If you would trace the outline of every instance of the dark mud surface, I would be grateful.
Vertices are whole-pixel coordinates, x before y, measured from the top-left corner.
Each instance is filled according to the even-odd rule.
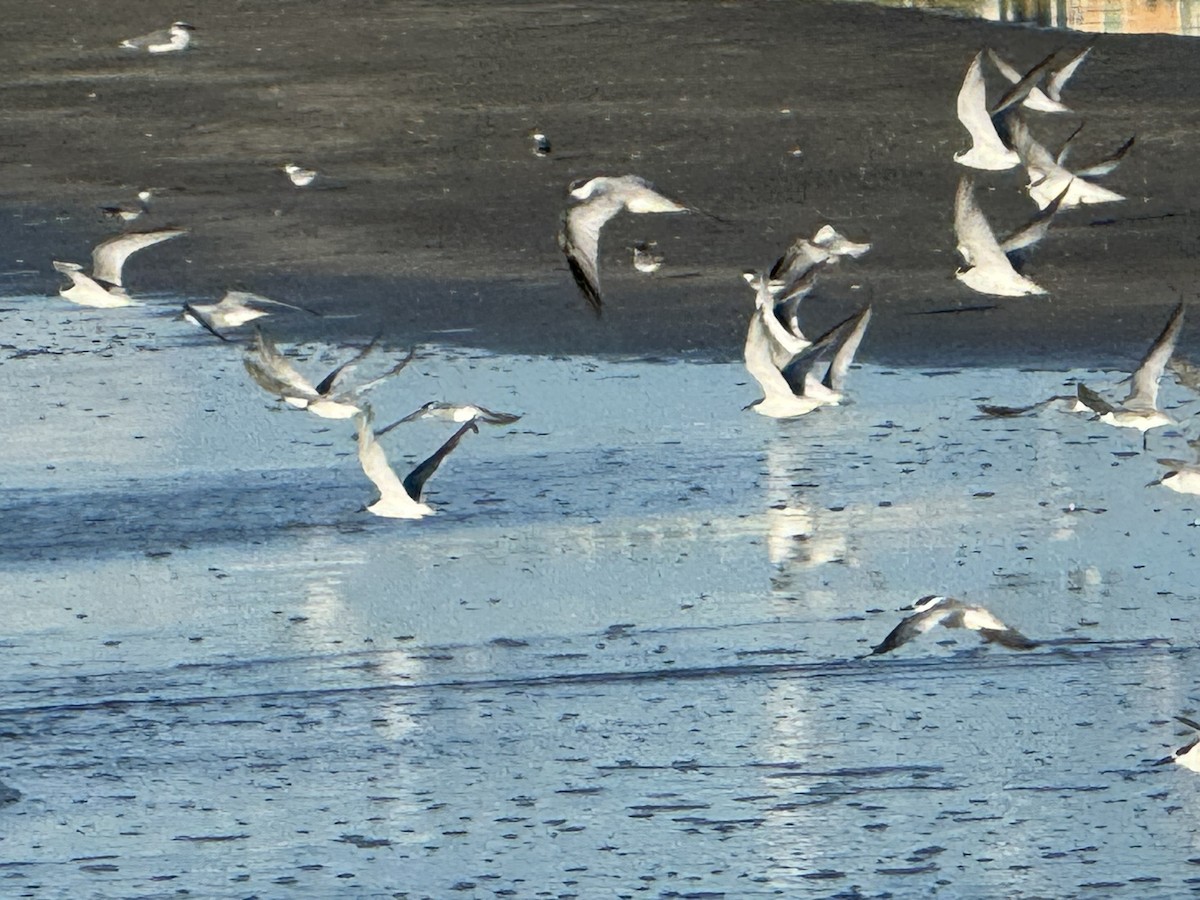
[[[896,10],[802,2],[568,4],[181,2],[172,6],[124,0],[103,5],[5,3],[4,130],[0,143],[3,266],[12,292],[55,292],[50,258],[83,259],[89,246],[111,230],[93,212],[146,186],[159,190],[153,215],[136,224],[185,224],[193,235],[143,255],[129,266],[132,290],[207,297],[234,285],[358,317],[323,322],[322,334],[349,338],[377,332],[403,343],[446,329],[469,329],[465,343],[506,351],[738,356],[750,299],[739,271],[769,264],[792,236],[829,221],[875,250],[824,279],[807,310],[819,325],[868,300],[877,311],[863,356],[876,362],[1082,364],[1126,363],[1141,352],[1123,333],[1150,331],[1179,296],[1190,297],[1197,247],[1196,44],[1182,37],[1073,35]],[[990,301],[954,281],[953,191],[962,170],[950,160],[967,136],[955,120],[954,99],[967,60],[982,45],[996,46],[1022,65],[1087,40],[1096,48],[1069,88],[1075,115],[1035,118],[1032,127],[1052,145],[1086,119],[1073,159],[1085,161],[1137,133],[1136,152],[1105,182],[1130,198],[1121,204],[1071,211],[1029,260],[1025,271],[1050,291],[1049,297]],[[553,240],[567,185],[575,176],[637,172],[718,217],[621,217],[606,229],[602,251],[608,314],[597,323],[577,293]],[[173,15],[197,25],[194,50],[163,58],[122,53],[119,40],[164,24]],[[984,208],[1002,233],[1032,211],[1018,171],[982,178]],[[650,279],[631,270],[626,247],[637,239],[657,240],[668,264]],[[329,189],[294,189],[277,168],[288,160],[314,166],[329,177]],[[534,156],[527,132],[544,128],[555,148],[547,159]]]

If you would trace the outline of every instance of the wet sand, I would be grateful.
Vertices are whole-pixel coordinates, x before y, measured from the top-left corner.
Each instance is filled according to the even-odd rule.
[[[111,3],[92,21],[67,6],[5,4],[10,60],[2,80],[6,127],[0,146],[3,224],[0,229],[5,292],[55,293],[50,258],[84,259],[90,245],[111,231],[93,212],[146,186],[160,190],[153,214],[137,225],[187,225],[193,234],[134,259],[128,271],[132,291],[206,297],[236,285],[356,318],[323,320],[320,334],[351,339],[382,330],[388,340],[456,339],[493,350],[738,357],[750,298],[738,272],[770,263],[792,237],[828,221],[875,249],[822,281],[807,313],[818,326],[869,300],[877,311],[862,357],[889,364],[1014,363],[1048,367],[1129,363],[1180,296],[1192,295],[1199,174],[1192,145],[1200,120],[1192,89],[1200,63],[1194,42],[1177,37],[1072,35],[905,11],[819,3],[491,4],[290,4],[223,2]],[[1092,41],[1096,47],[1066,95],[1077,115],[1035,118],[1033,127],[1051,146],[1087,119],[1072,158],[1084,162],[1137,133],[1137,148],[1105,183],[1130,197],[1126,203],[1069,212],[1029,260],[1025,272],[1051,292],[1047,298],[989,300],[954,281],[953,191],[961,170],[950,159],[967,138],[954,117],[954,96],[970,54],[988,44],[1027,66],[1055,48]],[[575,176],[635,172],[717,217],[621,217],[604,231],[602,264],[608,308],[602,321],[592,319],[553,241],[567,185]],[[119,52],[118,41],[165,23],[167,15],[197,25],[195,50],[164,58]],[[980,200],[1001,233],[1032,211],[1017,170],[979,179],[995,188]],[[637,239],[657,240],[668,264],[649,278],[632,271],[625,248]],[[333,188],[296,190],[277,168],[293,160],[328,173]],[[549,158],[534,157],[527,132],[544,128],[555,148]],[[288,337],[314,337],[311,319],[276,325]]]

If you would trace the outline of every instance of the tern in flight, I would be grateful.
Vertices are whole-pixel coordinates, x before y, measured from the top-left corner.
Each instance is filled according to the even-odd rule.
[[[1128,394],[1120,405],[1114,405],[1082,383],[1077,384],[1077,396],[1080,403],[1099,415],[1100,421],[1113,426],[1135,428],[1144,433],[1150,429],[1175,423],[1173,419],[1157,407],[1159,383],[1166,365],[1174,350],[1184,317],[1184,304],[1179,302],[1163,330],[1154,342],[1131,377],[1131,386]]]
[[[291,406],[306,410],[322,418],[335,419],[351,418],[361,411],[362,406],[359,397],[405,368],[415,355],[415,348],[403,359],[381,375],[371,380],[352,387],[342,386],[343,379],[375,348],[374,340],[351,359],[335,368],[316,386],[299,372],[268,338],[258,331],[253,344],[247,349],[244,359],[245,368],[256,383]]]
[[[821,227],[812,238],[797,237],[782,257],[778,259],[768,274],[768,286],[772,310],[779,327],[767,320],[773,334],[780,339],[776,353],[786,352],[791,356],[810,343],[799,326],[798,309],[801,302],[813,289],[818,272],[827,265],[835,265],[842,257],[859,258],[871,249],[871,243],[854,243],[828,224]],[[758,293],[760,286],[760,275],[752,270],[743,273],[744,278]],[[791,335],[792,340],[780,334],[779,329],[783,329]],[[764,299],[760,292],[755,303],[763,304]],[[776,361],[782,362],[777,354]]]
[[[972,141],[971,149],[954,155],[954,160],[962,165],[979,169],[996,171],[1007,170],[1021,163],[1016,151],[1007,145],[1000,132],[1005,129],[1010,118],[1009,111],[1024,101],[1031,91],[1045,75],[1054,59],[1053,55],[1042,62],[1021,79],[989,110],[987,106],[986,85],[982,75],[982,51],[974,57],[967,70],[957,98],[957,113],[959,120],[969,133]]]
[[[689,208],[660,194],[651,184],[636,175],[604,176],[573,182],[568,191],[575,204],[566,211],[558,237],[559,246],[564,253],[577,285],[597,315],[601,314],[602,306],[598,261],[600,232],[604,225],[624,209],[636,214],[690,212]]]
[[[183,307],[183,315],[185,319],[207,330],[222,340],[228,341],[227,337],[219,332],[219,328],[235,328],[254,320],[271,314],[269,310],[259,309],[262,305],[276,306],[309,313],[315,316],[319,314],[300,306],[270,299],[250,292],[240,291],[227,291],[220,301],[211,304],[185,303]]]
[[[868,655],[879,655],[892,651],[911,640],[929,631],[940,624],[948,628],[963,628],[977,632],[983,641],[990,643],[998,643],[1011,649],[1028,650],[1038,647],[1038,642],[1031,640],[1005,624],[985,608],[965,604],[954,598],[928,594],[907,607],[903,607],[900,611],[912,610],[913,614],[905,618]]]
[[[1200,743],[1200,736],[1197,736],[1184,746],[1176,750],[1170,755],[1157,761],[1154,765],[1164,765],[1170,763],[1176,763],[1194,772],[1200,772],[1200,752],[1196,749]],[[1200,731],[1200,724],[1186,717],[1176,716],[1175,719],[1195,731]]]
[[[376,437],[380,437],[402,424],[420,419],[440,419],[459,423],[474,421],[492,425],[505,425],[514,423],[520,419],[522,415],[494,411],[482,406],[473,404],[457,404],[441,401],[431,401],[423,404],[420,408],[388,425],[375,431]]]
[[[188,47],[191,39],[191,32],[195,30],[194,26],[185,22],[178,21],[171,24],[169,28],[163,29],[123,41],[118,45],[122,48],[143,51],[153,54],[158,54],[182,51]]]
[[[1069,137],[1057,155],[1053,155],[1041,144],[1033,138],[1024,122],[1017,118],[1010,124],[1010,132],[1014,146],[1029,176],[1028,193],[1041,209],[1046,207],[1065,191],[1061,204],[1064,209],[1077,206],[1122,201],[1125,197],[1089,180],[1112,172],[1134,145],[1135,138],[1131,137],[1107,158],[1091,166],[1072,171],[1064,166],[1071,140],[1082,130],[1082,125]]]
[[[1092,48],[1088,46],[1062,66],[1047,75],[1045,91],[1035,85],[1021,104],[1026,108],[1043,112],[1055,113],[1070,112],[1069,108],[1062,103],[1061,92],[1074,73],[1087,57]],[[1018,70],[1005,61],[994,50],[988,49],[988,57],[1003,77],[1013,84],[1019,83],[1022,77]]]
[[[958,251],[966,265],[956,271],[956,277],[973,290],[982,293],[1003,296],[1018,296],[1047,293],[1042,288],[1016,271],[1007,253],[1030,246],[1044,235],[1057,206],[1046,215],[1037,217],[1028,225],[1001,243],[978,205],[974,193],[974,179],[964,175],[960,180],[956,194],[954,221]]]
[[[744,348],[745,366],[762,388],[765,397],[746,406],[759,414],[775,418],[790,418],[805,415],[822,406],[839,405],[843,398],[845,378],[872,314],[869,307],[850,317],[798,352],[781,368],[772,354],[772,346],[776,339],[771,334],[769,321],[774,316],[766,305],[760,304],[752,315]],[[829,351],[833,356],[823,378],[818,378],[813,369]],[[765,279],[759,292],[766,292]]]
[[[186,234],[185,229],[164,229],[151,232],[132,232],[113,236],[97,244],[92,251],[92,270],[90,275],[83,272],[83,267],[77,263],[54,261],[53,268],[71,279],[71,287],[60,290],[60,295],[72,302],[90,307],[107,308],[134,305],[123,287],[123,266],[130,255],[146,247]]]
[[[434,514],[435,510],[421,500],[425,482],[432,476],[446,456],[450,454],[468,431],[479,432],[474,420],[466,422],[433,454],[417,466],[401,481],[390,465],[372,427],[373,413],[369,404],[363,404],[363,408],[356,416],[359,461],[366,475],[378,489],[381,498],[365,508],[370,512],[381,517],[417,519]]]

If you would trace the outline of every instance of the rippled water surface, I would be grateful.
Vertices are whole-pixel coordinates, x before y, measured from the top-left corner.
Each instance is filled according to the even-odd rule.
[[[1152,486],[1159,456],[1187,456],[1182,430],[1130,434],[1053,407],[1032,418],[976,420],[975,403],[1025,404],[1081,380],[1118,394],[1120,373],[855,369],[852,404],[781,423],[742,410],[758,393],[738,364],[500,356],[434,347],[371,396],[381,422],[432,399],[465,400],[526,414],[518,423],[469,436],[428,485],[437,516],[421,522],[379,520],[361,510],[373,493],[357,464],[351,426],[280,408],[245,376],[238,352],[151,308],[90,315],[38,297],[6,301],[4,492],[0,548],[5,570],[0,782],[22,793],[7,807],[0,895],[50,897],[282,896],[443,897],[917,896],[1176,896],[1195,887],[1194,774],[1149,764],[1189,739],[1170,717],[1195,708],[1199,501]],[[883,658],[859,659],[900,620],[896,608],[932,591],[980,603],[1045,646],[1024,655],[978,644],[971,634],[937,630]],[[382,439],[396,465],[424,457],[449,434],[446,423],[415,422]],[[297,364],[320,376],[349,351],[304,344]],[[1168,408],[1185,421],[1195,402],[1182,387],[1163,385]]]

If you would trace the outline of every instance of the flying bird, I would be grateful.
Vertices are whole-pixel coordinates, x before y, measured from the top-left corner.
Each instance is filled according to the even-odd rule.
[[[92,250],[92,272],[86,275],[81,264],[53,260],[53,268],[71,279],[71,287],[60,290],[60,296],[77,304],[100,308],[125,306],[134,304],[123,287],[123,268],[128,256],[142,249],[187,233],[185,229],[165,229],[151,232],[131,232],[113,236],[97,244]]]
[[[982,640],[989,643],[998,643],[1011,649],[1028,650],[1038,647],[1038,642],[1031,640],[1005,624],[985,608],[965,604],[954,598],[936,595],[926,595],[900,611],[912,610],[914,614],[904,618],[868,655],[880,655],[894,650],[911,640],[929,631],[940,624],[948,628],[963,628],[977,632]]]
[[[1089,45],[1062,66],[1047,75],[1045,91],[1041,87],[1033,86],[1028,95],[1022,102],[1022,106],[1037,111],[1053,113],[1070,112],[1069,108],[1062,103],[1061,93],[1066,84],[1093,49]],[[1004,60],[993,49],[987,51],[990,60],[1003,77],[1013,84],[1020,82],[1022,76],[1017,70]]]
[[[404,369],[415,356],[415,348],[404,358],[378,377],[352,387],[343,387],[342,382],[375,347],[374,340],[352,358],[329,372],[321,382],[315,385],[301,374],[267,337],[259,330],[252,345],[245,351],[244,364],[252,379],[263,388],[293,407],[304,409],[320,417],[330,419],[348,419],[360,412],[363,405],[359,398],[368,391]]]
[[[271,314],[269,310],[256,308],[262,305],[276,306],[308,313],[315,315],[319,314],[300,306],[270,299],[250,292],[240,291],[227,291],[218,303],[206,304],[188,302],[183,305],[183,315],[185,319],[207,330],[222,340],[229,340],[217,329],[226,328],[235,328],[254,320]]]
[[[474,420],[466,422],[433,454],[418,465],[401,481],[390,465],[373,429],[373,412],[369,404],[363,404],[363,408],[356,416],[359,461],[367,477],[379,491],[380,498],[366,507],[367,511],[381,517],[417,519],[434,514],[435,510],[422,500],[422,492],[425,484],[468,431],[479,432]]]
[[[514,423],[520,419],[522,415],[494,411],[482,406],[473,404],[457,404],[441,401],[429,401],[413,412],[374,432],[376,437],[380,437],[402,424],[420,419],[440,419],[458,423],[474,421],[492,425],[505,425]]]
[[[183,51],[189,46],[191,39],[191,32],[195,30],[194,26],[185,22],[178,21],[171,24],[169,28],[156,31],[137,37],[125,40],[119,44],[120,48],[137,50],[155,54]]]
[[[1200,736],[1197,736],[1185,745],[1176,750],[1170,755],[1157,761],[1154,765],[1164,765],[1174,762],[1194,772],[1200,772],[1200,752],[1196,749],[1200,742]],[[1186,717],[1176,716],[1176,720],[1196,731],[1200,731],[1200,724]]]
[[[790,333],[794,341],[789,340],[767,319],[772,332],[779,338],[778,349],[792,355],[810,343],[799,326],[798,309],[801,302],[815,286],[817,275],[825,266],[834,265],[843,257],[859,258],[871,249],[871,243],[854,243],[828,224],[821,227],[812,238],[797,237],[768,273],[768,289],[772,301],[771,308],[779,327]],[[743,272],[743,277],[757,293],[759,287],[759,274],[751,270]],[[757,296],[756,303],[762,302]]]
[[[1184,303],[1179,302],[1167,323],[1131,376],[1131,387],[1125,399],[1118,405],[1112,404],[1082,383],[1077,384],[1077,395],[1079,402],[1099,415],[1100,421],[1114,426],[1135,428],[1144,433],[1150,429],[1174,423],[1173,419],[1158,408],[1159,383],[1166,365],[1174,350],[1184,317]]]
[[[1014,147],[1029,176],[1028,193],[1040,208],[1045,208],[1060,194],[1066,191],[1060,205],[1064,209],[1084,205],[1122,201],[1125,197],[1089,180],[1112,172],[1134,145],[1136,138],[1132,136],[1107,158],[1091,166],[1072,171],[1064,166],[1071,141],[1082,130],[1082,125],[1069,137],[1057,155],[1052,154],[1032,136],[1026,123],[1015,117],[1009,127]]]
[[[768,307],[769,299],[764,298],[752,315],[744,348],[744,357],[747,370],[763,389],[764,397],[745,407],[763,415],[774,418],[791,418],[805,415],[822,406],[839,405],[843,398],[845,378],[871,316],[869,307],[843,321],[797,353],[781,367],[772,354],[773,339],[768,322],[774,316]],[[817,376],[812,370],[831,351],[832,358],[823,378]],[[767,292],[765,275],[759,296]]]
[[[635,175],[601,176],[572,183],[568,191],[575,204],[567,209],[557,239],[579,288],[597,315],[603,310],[598,267],[598,259],[600,232],[604,225],[624,209],[636,214],[690,212],[689,208],[660,194],[650,183]]]
[[[970,288],[981,293],[1003,296],[1018,296],[1046,293],[1044,289],[1017,272],[975,199],[973,178],[964,175],[960,180],[956,195],[954,220],[958,251],[966,265],[956,271],[956,277]],[[1036,237],[1029,241],[1019,232],[1009,249],[1015,250],[1030,244]]]
[[[1021,161],[1015,150],[1007,145],[1001,134],[1006,129],[1009,118],[1008,111],[1020,104],[1045,75],[1054,58],[1050,56],[1023,77],[989,109],[987,105],[986,86],[983,76],[981,50],[969,65],[957,98],[957,117],[971,137],[972,145],[968,150],[954,155],[955,162],[973,168],[996,171],[1007,170],[1018,165]]]

